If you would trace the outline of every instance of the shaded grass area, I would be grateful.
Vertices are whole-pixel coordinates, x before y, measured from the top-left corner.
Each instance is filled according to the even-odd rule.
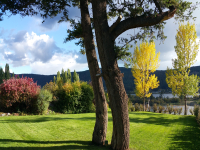
[[[107,150],[112,148],[109,146],[96,146],[91,143],[93,130],[95,123],[95,113],[88,113],[84,114],[67,114],[40,116],[18,116],[0,117],[0,150],[62,150],[77,150],[81,149],[88,150]],[[196,121],[194,116],[186,116],[163,114],[148,112],[129,112],[130,126],[130,150],[166,150],[171,149],[198,150],[200,146],[200,131],[199,126]],[[109,120],[108,124],[107,139],[110,145],[112,134],[112,116],[110,110],[108,113]]]

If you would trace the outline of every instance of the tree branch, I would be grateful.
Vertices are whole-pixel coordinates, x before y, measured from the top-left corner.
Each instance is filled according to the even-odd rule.
[[[155,4],[158,9],[160,14],[162,14],[162,10],[160,6],[160,5],[157,0],[153,0]]]
[[[159,14],[155,16],[146,16],[144,15],[135,17],[131,17],[122,21],[116,25],[116,27],[110,32],[115,40],[120,34],[121,34],[127,30],[139,27],[150,26],[154,25],[169,19],[173,17],[176,12],[176,8],[171,6],[169,11]]]
[[[111,33],[115,27],[119,24],[122,18],[121,14],[116,21],[117,22],[113,23],[109,29],[109,33]]]

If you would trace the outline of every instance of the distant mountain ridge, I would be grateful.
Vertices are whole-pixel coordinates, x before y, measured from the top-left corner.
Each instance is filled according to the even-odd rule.
[[[25,77],[29,78],[33,78],[34,84],[37,80],[37,85],[38,85],[42,88],[45,84],[51,82],[49,81],[53,81],[54,76],[57,76],[57,74],[51,75],[46,75],[32,74],[19,74],[19,77],[22,78],[22,75],[23,75],[24,79]],[[127,92],[133,91],[135,87],[134,82],[134,78],[132,75],[131,68],[127,68],[129,69],[123,67],[119,67],[119,68],[124,75],[123,80],[125,88]],[[157,70],[155,73],[155,74],[160,82],[160,86],[156,89],[154,90],[165,89],[169,89],[167,84],[165,80],[166,76],[165,74],[166,70]],[[85,70],[87,71],[78,72],[80,80],[83,81],[87,81],[87,82],[91,81],[90,73],[89,70]],[[195,66],[190,68],[190,74],[197,74],[199,77],[200,75],[200,66]],[[106,89],[105,83],[104,79],[103,81],[104,89]],[[73,72],[71,72],[72,78],[73,76]],[[12,73],[10,73],[11,75],[12,78]]]

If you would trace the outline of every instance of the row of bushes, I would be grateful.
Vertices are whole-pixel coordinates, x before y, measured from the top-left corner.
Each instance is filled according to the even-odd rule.
[[[50,105],[52,109],[58,112],[65,113],[77,113],[94,112],[95,108],[92,102],[94,96],[92,87],[86,82],[80,82],[78,81],[74,83],[65,83],[60,89],[56,84],[52,82],[46,84],[42,89],[34,83],[32,78],[23,78],[23,75],[21,79],[12,78],[3,82],[0,87],[0,111],[5,112],[10,112],[10,113],[19,111],[21,112],[39,114],[45,114],[47,111]]]
[[[163,113],[167,113],[171,114],[174,113],[175,115],[178,114],[180,115],[182,112],[182,108],[177,108],[176,106],[174,109],[172,105],[167,105],[166,109],[165,107],[160,105],[158,107],[157,104],[154,104],[152,108],[153,112]],[[142,104],[135,103],[134,107],[130,101],[129,100],[128,106],[129,112],[136,111],[144,111],[144,109]],[[151,106],[148,107],[146,104],[145,109],[145,111],[149,111],[150,113],[151,109]]]
[[[182,100],[179,98],[170,98],[166,97],[168,98],[153,97],[153,95],[150,95],[152,96],[148,99],[150,99],[150,103],[149,103],[152,107],[154,104],[154,103],[162,105],[166,104],[175,103],[180,103]],[[143,99],[135,95],[128,95],[128,96],[130,100],[131,101],[133,102],[131,103],[143,103]]]

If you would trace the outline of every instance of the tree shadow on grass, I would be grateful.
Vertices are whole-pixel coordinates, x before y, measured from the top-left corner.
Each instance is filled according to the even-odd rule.
[[[151,113],[149,113],[148,116],[150,117],[142,118],[141,115],[145,115],[146,116],[147,114],[143,113],[135,113],[133,117],[131,115],[130,118],[130,123],[132,122],[136,123],[140,123],[153,124],[157,125],[170,126],[174,124],[184,125],[184,127],[182,130],[176,131],[170,134],[169,137],[173,142],[171,144],[170,150],[176,150],[180,149],[185,150],[200,150],[200,127],[195,119],[195,117],[193,116],[182,116],[174,118],[172,116],[171,118],[161,114],[162,115],[158,117],[156,116],[155,118],[155,114]],[[139,117],[137,117],[138,114],[141,116]]]
[[[176,117],[169,117],[164,115],[166,114],[156,113],[157,114],[153,113],[134,113],[134,116],[130,116],[129,114],[129,121],[131,122],[140,123],[153,124],[157,125],[170,126],[170,125],[175,123],[181,125],[183,124],[189,126],[193,126],[193,120],[195,120],[194,116],[182,116],[178,117],[174,118]],[[144,118],[140,116],[145,116]],[[136,116],[139,115],[138,117]]]
[[[200,128],[196,121],[197,120],[192,120],[194,121],[190,121],[194,123],[193,124],[192,126],[187,126],[182,130],[174,134],[173,135],[172,133],[170,138],[171,138],[173,142],[171,144],[173,145],[168,149],[173,150],[181,149],[186,150],[199,150],[200,148]]]
[[[15,142],[20,143],[18,144],[19,146],[21,142],[22,143],[39,144],[46,144],[45,147],[26,147],[1,147],[0,145],[0,150],[77,150],[81,149],[86,150],[110,150],[111,148],[111,146],[99,146],[94,144],[90,141],[77,141],[73,140],[67,141],[38,141],[24,140],[20,140],[4,139],[0,139],[0,144],[1,142],[5,143],[7,142],[8,144],[12,142]],[[68,145],[57,146],[54,144],[66,144]],[[53,144],[56,146],[48,146],[48,144]],[[78,144],[80,145],[75,145]]]
[[[1,120],[0,123],[36,123],[43,122],[52,121],[63,120],[67,120],[65,121],[73,119],[74,120],[81,120],[79,121],[83,120],[81,121],[91,120],[95,120],[95,117],[87,117],[75,118],[71,118],[65,117],[67,118],[59,117],[55,117],[57,116],[53,117],[52,116],[50,117],[38,117],[33,119],[31,118],[27,118],[29,117],[25,118],[24,117],[22,118],[18,117],[18,118],[11,119]]]

